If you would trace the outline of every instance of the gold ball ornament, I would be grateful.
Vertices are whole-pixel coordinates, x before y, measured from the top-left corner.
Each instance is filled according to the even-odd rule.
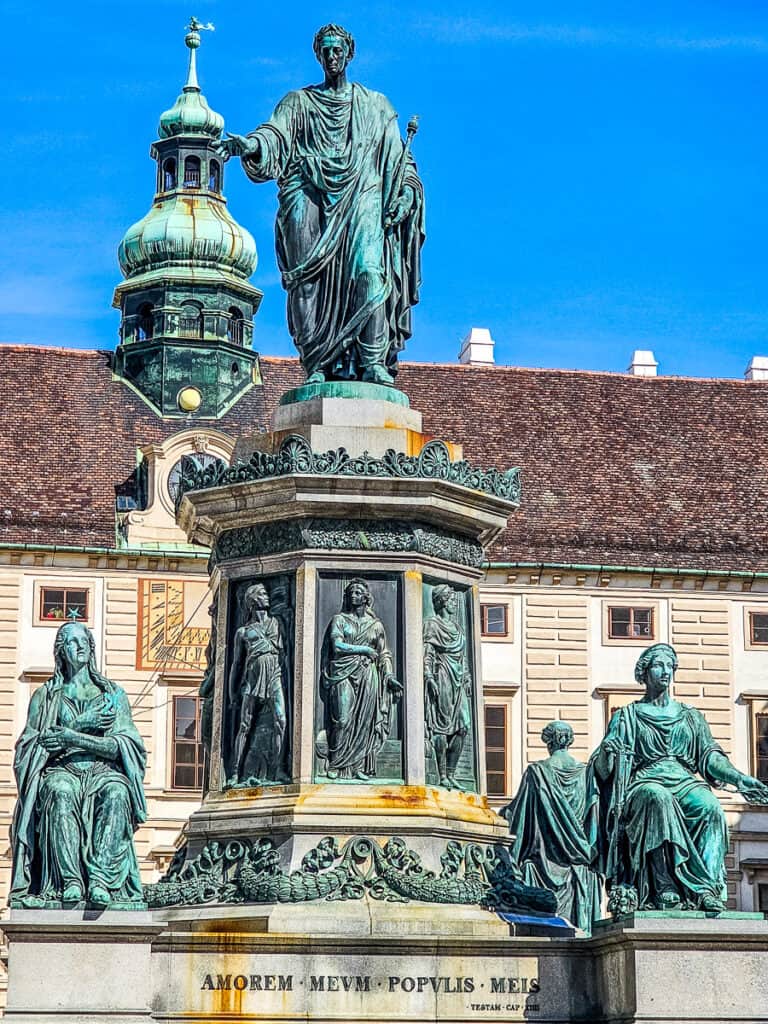
[[[200,408],[202,401],[202,393],[195,387],[191,386],[187,386],[180,391],[177,398],[177,403],[181,411],[190,413],[195,412]]]

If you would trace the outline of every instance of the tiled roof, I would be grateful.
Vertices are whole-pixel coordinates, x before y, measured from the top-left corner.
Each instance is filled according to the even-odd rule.
[[[491,555],[494,561],[673,567],[721,570],[768,571],[768,479],[764,440],[768,434],[768,384],[570,371],[405,363],[397,381],[424,415],[424,431],[463,444],[466,457],[477,465],[522,468],[523,503]],[[0,349],[0,394],[6,427],[0,441],[0,458],[5,486],[0,505],[0,541],[112,547],[115,542],[115,489],[132,475],[138,446],[162,440],[184,428],[184,421],[160,421],[128,387],[112,378],[108,352],[3,345]],[[296,360],[261,357],[264,387],[253,388],[215,428],[234,435],[266,425],[280,394],[304,377]]]

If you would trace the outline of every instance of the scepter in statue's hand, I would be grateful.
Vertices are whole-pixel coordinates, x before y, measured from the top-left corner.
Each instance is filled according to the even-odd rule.
[[[384,221],[385,230],[395,226],[405,219],[413,204],[413,192],[409,188],[410,195],[404,194],[403,189],[404,180],[412,141],[418,130],[419,124],[419,115],[413,115],[407,125],[406,137],[395,178],[392,194],[395,198],[387,212]]]

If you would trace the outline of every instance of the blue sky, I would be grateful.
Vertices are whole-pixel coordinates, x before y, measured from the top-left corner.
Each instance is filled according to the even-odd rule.
[[[310,41],[318,25],[338,20],[356,36],[358,51],[350,75],[389,96],[405,123],[413,111],[422,115],[414,150],[426,188],[428,237],[423,256],[424,284],[408,358],[452,362],[469,326],[489,326],[496,340],[499,363],[624,371],[633,348],[653,348],[664,374],[740,377],[751,355],[768,352],[768,5],[756,2],[537,3],[479,2],[360,3],[293,0],[284,4],[247,4],[230,0],[143,0],[58,4],[5,1],[3,16],[4,187],[0,196],[0,341],[112,349],[119,319],[110,302],[119,274],[115,251],[125,229],[149,209],[155,176],[148,154],[160,113],[174,102],[185,75],[184,27],[191,13],[217,26],[204,37],[198,61],[203,91],[232,131],[247,132],[267,117],[285,91],[319,79]],[[250,184],[234,161],[227,166],[225,186],[232,214],[254,234],[261,259],[253,280],[266,294],[256,321],[256,347],[264,354],[292,354],[273,251],[274,186]]]

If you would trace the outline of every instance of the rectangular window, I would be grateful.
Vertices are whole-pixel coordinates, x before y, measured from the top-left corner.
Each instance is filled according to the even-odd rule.
[[[202,788],[204,752],[200,730],[200,717],[202,701],[196,696],[173,696],[173,728],[171,782],[171,787],[175,789],[197,790]]]
[[[89,589],[82,589],[42,586],[39,590],[39,617],[42,622],[53,622],[58,623],[67,619],[87,622],[89,618]]]
[[[503,637],[508,635],[508,608],[507,604],[481,604],[481,635],[492,637]]]
[[[768,782],[768,712],[756,713],[754,719],[755,751],[755,776],[763,782]]]
[[[506,796],[509,791],[508,754],[508,705],[485,704],[485,747],[487,791],[489,796]]]
[[[635,639],[650,640],[654,639],[654,609],[649,607],[609,606],[608,611],[608,638],[613,639]]]
[[[768,613],[749,612],[749,625],[750,643],[757,646],[768,645]]]
[[[760,883],[758,886],[758,910],[768,916],[768,884]]]

